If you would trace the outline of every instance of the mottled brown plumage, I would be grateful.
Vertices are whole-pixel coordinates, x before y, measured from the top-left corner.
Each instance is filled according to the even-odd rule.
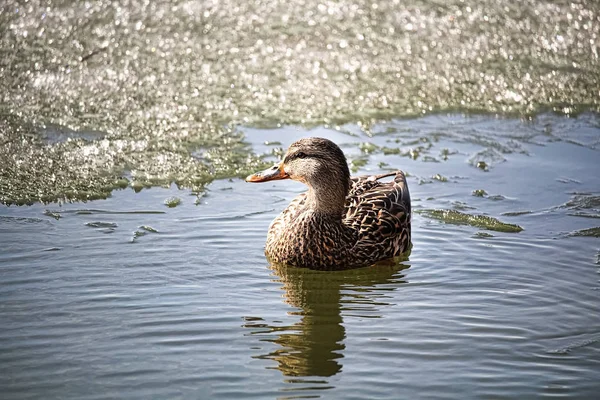
[[[265,171],[249,176],[246,180],[250,182],[261,182],[278,179],[293,179],[305,183],[309,188],[308,192],[299,195],[290,204],[270,225],[266,245],[266,254],[273,262],[314,269],[333,270],[353,268],[370,265],[378,261],[400,256],[407,252],[411,245],[411,214],[410,197],[404,173],[400,171],[372,176],[350,177],[345,156],[339,147],[329,140],[320,138],[305,138],[292,144],[281,163]],[[380,182],[384,177],[393,177],[392,182]]]

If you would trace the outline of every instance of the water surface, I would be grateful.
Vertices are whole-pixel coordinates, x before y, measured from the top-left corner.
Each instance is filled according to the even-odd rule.
[[[308,398],[503,398],[548,397],[594,398],[600,390],[597,377],[600,366],[600,193],[599,122],[595,113],[572,119],[543,114],[530,121],[453,115],[393,121],[373,126],[369,137],[357,125],[343,125],[336,129],[283,127],[275,130],[243,129],[248,142],[256,154],[276,154],[299,136],[327,136],[341,145],[357,173],[373,173],[396,167],[406,170],[413,200],[413,250],[410,259],[398,265],[333,273],[270,267],[262,253],[268,224],[304,186],[287,181],[251,185],[239,179],[215,180],[200,197],[176,188],[123,189],[105,200],[0,208],[0,387],[4,398]],[[448,224],[418,211],[429,210],[457,210],[470,215],[487,215],[524,228],[520,233],[507,233],[466,225]],[[182,200],[177,207],[166,207],[174,196]]]
[[[600,362],[600,180],[599,63],[600,7],[597,1],[420,0],[402,1],[123,1],[7,0],[0,3],[0,219],[0,390],[3,398],[353,398],[598,398]],[[239,178],[276,160],[293,140],[309,135],[325,136],[342,145],[354,174],[378,173],[399,167],[407,172],[413,200],[413,253],[399,265],[332,273],[269,267],[262,252],[269,223],[303,187],[294,181],[247,185]]]

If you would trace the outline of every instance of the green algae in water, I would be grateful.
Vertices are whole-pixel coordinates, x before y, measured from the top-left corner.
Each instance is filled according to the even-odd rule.
[[[461,225],[468,225],[488,230],[511,233],[516,233],[521,231],[524,229],[517,225],[502,222],[495,218],[482,215],[472,215],[453,210],[431,209],[416,211],[427,217],[445,222],[445,223]]]
[[[129,181],[125,178],[120,178],[115,181],[114,186],[116,188],[124,189],[128,187],[129,185]]]
[[[385,155],[391,155],[400,154],[402,153],[400,148],[384,147],[382,149],[382,153]]]
[[[472,192],[472,195],[476,197],[483,197],[487,196],[487,192],[485,190],[481,189],[477,189]]]
[[[10,12],[0,12],[0,60],[9,60],[0,67],[0,114],[0,202],[7,204],[102,199],[125,184],[121,177],[126,174],[144,187],[177,183],[180,187],[199,188],[220,177],[240,176],[256,169],[261,158],[252,155],[237,126],[264,127],[338,125],[357,122],[366,134],[378,120],[448,112],[483,112],[504,115],[530,115],[549,109],[568,115],[600,107],[597,90],[600,74],[596,47],[590,45],[600,33],[593,1],[582,8],[575,24],[572,2],[558,2],[550,7],[544,2],[449,0],[441,8],[437,1],[411,3],[381,2],[374,5],[341,1],[333,13],[305,12],[322,8],[319,2],[250,2],[235,0],[220,8],[209,2],[195,2],[193,15],[181,11],[190,7],[187,1],[157,2],[150,7],[147,2],[92,2],[53,1],[29,0],[26,7],[17,7],[20,1],[8,1]],[[65,126],[70,140],[43,141],[45,126]],[[497,156],[482,154],[475,159],[492,165]],[[214,149],[214,156],[200,160],[194,153]],[[457,17],[466,8],[472,16],[485,16],[486,25],[478,18]],[[417,159],[423,149],[397,153]],[[502,146],[494,148],[500,153],[512,150]],[[398,45],[410,38],[408,49]],[[508,50],[506,43],[520,43]]]
[[[49,210],[45,210],[44,213],[44,215],[49,216],[57,220],[58,220],[63,216],[58,212],[51,211]]]
[[[140,229],[147,232],[154,233],[158,233],[158,230],[155,229],[150,226],[146,225],[142,225],[138,227]]]
[[[136,230],[135,232],[134,230],[133,236],[131,242],[135,242],[139,237],[142,237],[146,235],[147,233],[146,231],[142,231]]]
[[[486,171],[488,171],[488,164],[484,161],[479,161],[476,163],[476,167],[479,169]]]
[[[359,149],[364,153],[366,154],[370,154],[375,152],[379,150],[379,147],[376,145],[371,143],[365,142],[364,142],[359,145]]]
[[[533,213],[533,211],[525,210],[521,211],[507,212],[500,214],[503,216],[517,216],[531,214]]]
[[[489,233],[480,231],[480,232],[475,233],[473,236],[475,238],[491,238],[495,236]]]
[[[435,174],[437,175],[432,176],[432,179],[442,182],[448,182],[448,178],[439,174]]]
[[[85,224],[86,226],[96,228],[117,228],[118,226],[118,224],[117,223],[107,222],[98,221],[96,222],[89,222]]]
[[[176,207],[181,204],[182,200],[178,197],[174,196],[166,199],[165,199],[164,203],[167,207],[172,208]]]
[[[141,225],[138,230],[137,230],[133,232],[133,236],[131,240],[131,244],[136,242],[138,238],[145,236],[150,233],[158,233],[158,230],[146,225]]]
[[[425,162],[431,162],[438,163],[440,162],[437,158],[430,156],[426,155],[422,157],[422,161]]]
[[[473,210],[477,208],[475,207],[469,206],[467,203],[459,201],[454,201],[452,204],[453,208],[457,210]]]
[[[600,196],[586,193],[577,193],[566,203],[561,207],[565,208],[565,207],[573,211],[567,214],[572,216],[590,218],[600,218]]]
[[[576,212],[572,213],[567,213],[567,215],[572,216],[578,217],[593,218],[600,218],[600,214],[594,214],[582,212]]]
[[[570,236],[579,237],[591,237],[600,238],[600,227],[591,227],[593,228],[589,228],[576,231],[571,233]]]
[[[582,209],[600,209],[600,196],[589,194],[584,194],[580,193],[574,195],[565,205],[566,207],[577,210]]]
[[[351,162],[350,168],[353,173],[355,173],[361,168],[367,165],[368,161],[368,159],[364,158],[355,158],[357,159],[353,159]]]
[[[415,149],[411,149],[408,154],[411,159],[415,160],[420,156],[421,150],[422,149],[417,148]]]
[[[447,148],[443,148],[440,152],[440,155],[443,160],[446,161],[448,160],[450,155],[458,154],[456,153],[458,152],[454,150],[452,151]]]

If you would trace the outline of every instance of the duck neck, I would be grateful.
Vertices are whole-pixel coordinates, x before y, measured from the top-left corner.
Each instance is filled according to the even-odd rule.
[[[348,192],[348,186],[343,183],[334,184],[328,181],[327,184],[314,184],[309,186],[309,190],[307,196],[307,207],[314,211],[315,213],[330,217],[335,220],[341,220],[344,212],[346,199]]]

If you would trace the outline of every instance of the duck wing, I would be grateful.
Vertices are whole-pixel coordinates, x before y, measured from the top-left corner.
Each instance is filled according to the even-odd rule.
[[[401,255],[410,248],[411,224],[411,209],[410,196],[405,175],[401,170],[379,175],[356,177],[352,178],[352,185],[346,203],[346,214],[344,220],[344,224],[358,231],[358,240],[352,251],[359,258],[376,261]],[[393,177],[392,181],[386,183],[379,180],[388,177]]]

